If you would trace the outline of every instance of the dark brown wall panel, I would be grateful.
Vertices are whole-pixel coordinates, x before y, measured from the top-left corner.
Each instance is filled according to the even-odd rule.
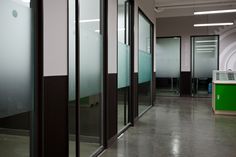
[[[152,93],[153,91],[152,96],[153,102],[155,102],[156,98],[156,72],[153,72],[152,79]]]
[[[180,81],[180,95],[183,96],[191,96],[191,72],[181,72]]]
[[[44,80],[44,117],[43,115],[44,121],[44,156],[47,157],[53,157],[51,156],[60,157],[64,157],[68,156],[68,120],[67,122],[68,116],[67,117],[68,109],[68,77],[66,76],[54,76],[50,77],[45,77]]]
[[[133,76],[133,105],[134,119],[138,117],[138,73],[134,73]]]
[[[117,74],[108,74],[107,85],[107,119],[107,133],[108,141],[112,139],[116,136],[117,132]]]

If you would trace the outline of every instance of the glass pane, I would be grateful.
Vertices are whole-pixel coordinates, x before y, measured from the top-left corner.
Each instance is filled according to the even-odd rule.
[[[152,42],[151,36],[151,32],[152,32],[151,28],[152,28],[150,23],[143,15],[139,14],[139,62],[138,83],[138,96],[139,110],[139,114],[140,114],[146,110],[151,104],[151,97],[152,71],[152,57],[151,40]]]
[[[32,24],[32,10],[30,7],[30,0],[26,2],[19,0],[0,0],[0,19],[1,23],[0,36],[0,103],[0,156],[9,157],[30,156],[30,142],[31,120],[32,109],[34,105],[34,59],[33,44],[32,31],[33,33]]]
[[[157,94],[162,96],[174,96],[179,95],[179,87],[180,67],[180,37],[174,37],[172,38],[158,38],[157,41],[157,51],[156,55],[157,55],[156,67],[157,71],[156,73],[157,87]]]
[[[129,35],[129,5],[128,1],[124,0],[119,0],[118,3],[118,110],[118,131],[122,130],[127,124],[128,122],[128,110],[130,91],[130,62],[130,56]]]
[[[100,11],[100,0],[80,0],[80,38],[80,53],[80,69],[79,67],[80,73],[80,155],[85,157],[89,156],[97,150],[102,144],[102,137],[101,139],[102,131],[101,113],[102,105],[102,89],[103,59],[102,37],[100,29],[101,22]]]
[[[75,0],[69,0],[69,98],[68,109],[68,113],[69,135],[69,157],[75,157],[76,155],[76,57],[75,44],[76,46],[75,39],[75,31],[76,33],[75,24]]]
[[[194,85],[193,86],[195,94],[210,94],[210,92],[208,89],[209,84],[212,82],[212,76],[213,70],[217,70],[218,68],[218,36],[205,36],[201,37],[195,37],[192,39],[193,45],[193,81]]]

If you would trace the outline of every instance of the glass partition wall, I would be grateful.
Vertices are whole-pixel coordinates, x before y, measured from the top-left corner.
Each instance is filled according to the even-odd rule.
[[[0,36],[0,157],[29,157],[33,150],[29,148],[33,148],[32,144],[33,138],[32,136],[34,133],[32,129],[33,125],[33,119],[34,115],[33,111],[34,107],[34,46],[34,31],[33,22],[34,18],[32,5],[34,2],[29,0],[25,1],[19,0],[0,0],[0,19],[1,23]]]
[[[140,115],[148,109],[152,104],[152,73],[153,65],[152,61],[153,45],[153,26],[152,24],[144,14],[139,10],[139,45],[138,66],[138,107],[139,115]]]
[[[69,101],[68,105],[69,109],[69,155],[71,157],[75,157],[76,152],[79,148],[80,156],[87,157],[92,155],[100,149],[102,145],[102,107],[103,101],[102,99],[103,91],[103,37],[101,12],[102,1],[98,0],[79,0],[79,21],[76,17],[76,0],[70,0],[69,3]],[[80,143],[76,145],[76,136],[80,136]],[[76,21],[79,26],[79,30],[76,29]],[[78,94],[76,88],[78,86]],[[78,127],[78,120],[80,125]],[[79,127],[79,130],[75,129]],[[77,37],[77,32],[79,32]]]
[[[219,48],[219,36],[196,36],[198,37],[193,37],[191,38],[192,46],[192,92],[194,96],[198,96],[209,97],[211,96],[211,92],[210,88],[212,81],[213,70],[217,70],[218,68],[218,64],[219,56],[218,58]]]
[[[160,37],[162,38],[157,38],[157,48],[156,59],[157,57],[156,66],[156,84],[157,92],[156,92],[158,96],[179,96],[179,88],[180,68],[180,58],[181,42],[181,38],[179,37]]]
[[[118,104],[118,110],[117,108],[118,114],[118,127],[117,125],[118,131],[121,131],[128,123],[128,113],[130,101],[130,77],[131,71],[130,44],[130,5],[129,1],[125,0],[119,0],[118,3],[118,93]]]

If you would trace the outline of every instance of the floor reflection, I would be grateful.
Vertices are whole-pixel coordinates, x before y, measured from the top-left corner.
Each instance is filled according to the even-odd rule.
[[[129,128],[119,140],[100,157],[221,157],[225,156],[230,157],[235,157],[236,151],[236,117],[228,116],[216,116],[212,113],[211,104],[211,98],[193,98],[171,97],[158,97],[155,106],[146,113],[136,124],[135,128]]]

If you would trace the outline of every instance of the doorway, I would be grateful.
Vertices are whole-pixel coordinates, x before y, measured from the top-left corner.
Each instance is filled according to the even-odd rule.
[[[140,116],[148,110],[152,105],[152,83],[153,63],[153,32],[154,26],[150,19],[139,9],[139,16],[138,14],[139,20],[139,30],[138,28],[139,34],[139,42],[138,63],[138,112],[139,116]]]
[[[69,59],[68,57],[69,65],[69,89],[68,98],[68,121],[69,127],[68,131],[69,141],[68,140],[69,148],[69,157],[84,156],[94,156],[103,149],[103,103],[104,105],[103,96],[103,87],[104,83],[103,70],[103,60],[104,54],[103,43],[104,33],[103,4],[103,0],[69,0],[69,18],[68,22],[69,30],[68,29],[69,37]]]
[[[213,70],[218,70],[219,60],[219,36],[215,35],[212,35],[208,36],[191,36],[192,60],[192,95],[198,97],[211,97],[211,90],[212,80]]]
[[[161,38],[157,38],[157,48],[156,59],[157,57],[156,66],[156,95],[159,96],[179,96],[180,94],[180,88],[179,83],[180,78],[181,52],[181,37],[159,37]]]
[[[118,132],[122,132],[126,127],[129,123],[129,110],[130,106],[131,88],[131,46],[131,15],[131,4],[129,0],[118,0],[118,67],[118,87],[117,91],[118,95],[117,100],[117,110],[118,112],[117,116],[118,120],[117,124]]]

